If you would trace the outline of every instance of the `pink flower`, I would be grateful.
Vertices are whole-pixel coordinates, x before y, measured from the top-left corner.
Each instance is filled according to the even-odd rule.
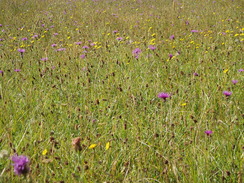
[[[227,97],[231,96],[232,94],[232,92],[228,91],[224,91],[223,94]]]
[[[210,130],[206,130],[205,133],[206,135],[210,136],[213,132]]]

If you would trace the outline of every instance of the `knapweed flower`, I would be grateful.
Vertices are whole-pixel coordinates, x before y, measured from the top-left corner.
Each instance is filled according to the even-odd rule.
[[[239,81],[237,80],[232,80],[232,83],[235,84]]]
[[[197,30],[191,30],[192,33],[196,33],[200,31]]]
[[[176,36],[172,35],[169,37],[171,40],[175,39],[175,37]]]
[[[172,54],[171,54],[168,55],[171,60],[173,56]]]
[[[87,56],[84,54],[83,54],[79,57],[83,59]]]
[[[138,59],[140,53],[142,52],[140,48],[137,48],[133,50],[132,53],[135,58]]]
[[[28,40],[28,39],[29,38],[26,37],[22,38],[23,41]]]
[[[50,46],[55,47],[57,46],[57,44],[53,44]]]
[[[20,72],[22,70],[18,69],[14,69],[15,72]]]
[[[26,156],[20,155],[21,156],[15,155],[14,154],[11,158],[11,159],[14,163],[13,162],[14,170],[15,174],[20,175],[22,174],[25,175],[29,172],[29,160]]]
[[[67,49],[65,48],[60,48],[55,51],[65,51]]]
[[[232,94],[232,92],[228,91],[224,91],[223,94],[227,97],[231,96]]]
[[[124,38],[121,37],[117,37],[116,40],[120,41]]]
[[[158,94],[158,98],[162,98],[162,99],[166,100],[166,99],[171,97],[171,95],[167,93],[162,92]]]
[[[48,59],[46,56],[45,58],[41,58],[41,61],[47,61]]]
[[[155,50],[157,48],[155,46],[151,45],[150,45],[147,47],[151,50]]]
[[[195,72],[193,75],[195,76],[199,76],[199,74]]]
[[[206,135],[210,136],[213,132],[210,130],[206,130],[205,133]]]
[[[244,69],[239,69],[238,72],[243,72],[244,70]]]
[[[25,49],[17,49],[18,52],[23,53],[25,52]]]
[[[113,33],[118,33],[118,31],[116,30],[114,30]]]
[[[56,36],[59,34],[57,33],[52,34],[55,36]]]
[[[1,75],[3,72],[1,69],[0,71]]]
[[[38,38],[38,35],[36,34],[31,37],[33,38]]]
[[[76,45],[81,45],[83,43],[81,42],[75,42]]]
[[[88,46],[84,46],[81,48],[85,49],[89,49],[89,47]]]
[[[93,42],[89,44],[91,45],[89,46],[95,46],[97,44]]]

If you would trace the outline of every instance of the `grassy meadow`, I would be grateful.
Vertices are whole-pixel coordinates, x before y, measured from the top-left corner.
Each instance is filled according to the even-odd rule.
[[[243,59],[244,45],[244,3],[240,0],[121,0],[0,0],[0,183],[20,183],[24,182],[57,183],[164,183],[241,183],[243,179],[244,146],[243,133],[244,97],[243,93],[244,65]],[[28,157],[29,162],[24,167],[28,171],[17,176],[12,159],[13,155],[22,155]]]

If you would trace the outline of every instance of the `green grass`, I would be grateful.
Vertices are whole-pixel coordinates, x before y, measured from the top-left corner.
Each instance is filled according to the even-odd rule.
[[[78,1],[72,0],[14,1],[0,0],[0,40],[0,71],[0,113],[0,150],[8,150],[8,156],[0,159],[0,182],[156,182],[201,182],[205,183],[220,182],[243,182],[243,72],[237,71],[244,68],[243,61],[243,12],[244,4],[240,1],[219,0],[215,1],[192,0],[175,2],[158,0],[116,0]],[[30,160],[30,172],[25,176],[18,176],[14,174],[11,158],[15,153],[27,156]],[[72,148],[72,139],[76,137],[80,137],[82,150],[77,152]],[[171,97],[164,101],[156,96],[161,92],[171,93]],[[132,51],[139,47],[142,51],[137,59],[133,56]],[[232,91],[232,96],[226,97],[222,91]],[[147,49],[150,44],[156,46],[156,50]],[[210,136],[204,134],[206,130],[214,131]],[[22,55],[16,49],[26,49]],[[55,51],[59,48],[67,48],[63,51]],[[89,148],[91,144],[97,144],[95,148]],[[234,85],[231,80],[239,80]],[[175,35],[173,41],[168,37]],[[194,34],[190,30],[199,30]],[[87,57],[79,58],[83,53]],[[172,59],[168,58],[170,54],[174,55]],[[105,148],[109,141],[109,149]],[[81,48],[88,45],[89,49]],[[122,41],[116,40],[122,36]],[[48,152],[43,155],[45,148]],[[38,38],[31,38],[36,34]],[[81,41],[81,45],[74,44]],[[40,60],[47,57],[47,61]],[[16,73],[14,69],[21,69]],[[200,76],[193,76],[196,72]]]

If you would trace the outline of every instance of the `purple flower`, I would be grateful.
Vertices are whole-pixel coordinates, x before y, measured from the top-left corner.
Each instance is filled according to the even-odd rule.
[[[32,38],[38,38],[38,35],[33,35]]]
[[[151,50],[155,50],[157,48],[155,46],[151,45],[150,45],[147,47]]]
[[[18,52],[23,53],[25,52],[25,49],[17,49]]]
[[[235,84],[239,81],[237,80],[232,80],[232,83]]]
[[[199,76],[199,74],[195,72],[193,75],[195,76]]]
[[[94,43],[90,43],[90,46],[94,46],[97,45],[93,42]]]
[[[188,25],[190,24],[189,21],[185,21],[185,24]]]
[[[79,57],[83,59],[87,56],[84,54],[83,54]]]
[[[2,27],[2,24],[0,24],[0,27]]]
[[[159,93],[158,95],[158,98],[163,98],[161,99],[167,100],[165,99],[171,97],[171,95],[167,93],[161,92],[163,93]]]
[[[90,48],[88,46],[84,46],[81,48],[88,49]]]
[[[22,38],[23,41],[28,40],[28,39],[29,38],[26,37]]]
[[[210,136],[213,132],[210,130],[206,130],[205,133],[206,135]]]
[[[20,155],[21,156],[15,155],[14,154],[11,158],[11,159],[14,163],[13,162],[14,170],[14,171],[16,175],[20,175],[22,174],[24,175],[28,173],[29,171],[29,160],[26,156]]]
[[[55,36],[56,36],[59,34],[57,33],[52,34]]]
[[[57,46],[57,44],[53,44],[50,46],[55,47]]]
[[[20,72],[22,70],[18,69],[13,70],[16,72]]]
[[[1,75],[3,72],[1,69],[0,71]]]
[[[172,35],[169,37],[171,40],[175,39],[175,37],[176,36]]]
[[[81,42],[75,42],[76,45],[81,45],[83,43]]]
[[[200,31],[197,30],[191,30],[192,33],[196,33]]]
[[[231,96],[232,94],[232,92],[228,91],[224,91],[223,94],[227,97]]]
[[[118,33],[118,31],[116,30],[114,30],[113,33]]]
[[[243,72],[244,70],[244,69],[239,69],[238,72]]]
[[[140,53],[142,52],[140,48],[137,48],[132,51],[133,57],[134,55],[137,60],[138,58]]]
[[[171,60],[173,56],[172,54],[171,54],[168,55]]]
[[[65,48],[60,48],[55,51],[65,51],[67,49]]]
[[[124,38],[121,37],[117,37],[116,40],[120,41]]]
[[[46,56],[45,58],[41,58],[41,61],[47,61],[48,59]]]
[[[0,37],[0,41],[3,41],[5,39],[1,39]]]

